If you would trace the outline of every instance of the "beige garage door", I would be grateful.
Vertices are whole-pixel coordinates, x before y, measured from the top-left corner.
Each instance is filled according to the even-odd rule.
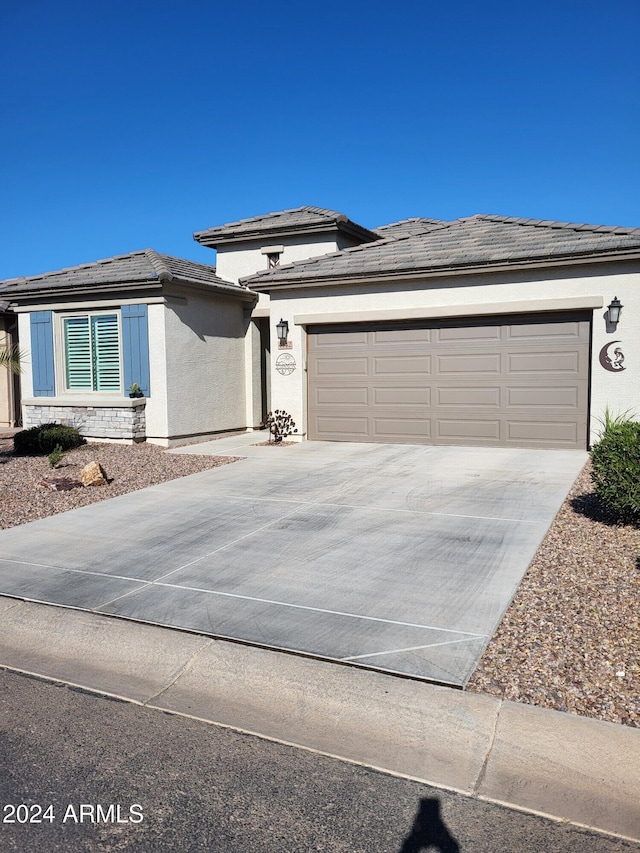
[[[408,324],[312,326],[308,328],[308,414],[310,439],[324,440],[537,447],[586,448],[589,383],[590,317],[584,312],[432,321]]]

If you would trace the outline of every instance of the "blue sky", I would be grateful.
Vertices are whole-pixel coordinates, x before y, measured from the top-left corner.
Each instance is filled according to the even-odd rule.
[[[192,241],[193,231],[258,214],[307,204],[339,210],[368,228],[416,215],[449,219],[481,212],[572,221],[640,226],[640,3],[622,0],[608,6],[588,0],[538,0],[534,3],[464,0],[456,3],[410,2],[232,2],[179,0],[0,0],[0,280],[71,266],[143,248],[210,263],[216,256]]]

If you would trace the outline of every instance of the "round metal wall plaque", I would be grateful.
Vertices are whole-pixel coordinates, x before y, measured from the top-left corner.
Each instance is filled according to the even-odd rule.
[[[288,353],[283,353],[276,358],[275,366],[276,370],[282,375],[290,375],[296,370],[296,362],[294,357]]]
[[[624,364],[624,355],[620,347],[615,345],[622,343],[619,341],[614,341],[602,347],[599,354],[599,360],[602,367],[606,370],[612,372],[617,372],[625,370]]]

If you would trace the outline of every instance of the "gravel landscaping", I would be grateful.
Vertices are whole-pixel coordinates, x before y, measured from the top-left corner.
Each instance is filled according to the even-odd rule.
[[[0,530],[93,503],[235,461],[233,457],[202,456],[168,454],[160,447],[144,443],[128,446],[111,443],[89,443],[79,448],[66,452],[62,461],[54,470],[50,467],[47,456],[29,457],[13,456],[13,439],[0,438]],[[54,478],[70,478],[77,479],[82,468],[92,461],[98,461],[103,468],[109,482],[105,485],[56,492],[38,485],[39,480]]]
[[[640,728],[640,528],[612,524],[603,515],[592,492],[589,462],[580,474],[539,549],[499,627],[466,688],[513,700]]]
[[[640,728],[640,528],[610,524],[600,513],[592,491],[588,464],[559,512],[466,689]],[[67,453],[57,469],[51,469],[46,457],[13,457],[13,440],[0,438],[0,528],[7,528],[234,461],[225,457],[168,454],[160,448],[145,444],[130,446],[92,443]],[[110,481],[107,485],[56,492],[36,485],[43,477],[77,478],[82,467],[95,459],[101,464]]]

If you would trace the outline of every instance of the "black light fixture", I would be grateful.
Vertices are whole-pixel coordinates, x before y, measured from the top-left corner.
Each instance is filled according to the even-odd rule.
[[[617,326],[620,317],[620,313],[623,306],[616,296],[608,306],[608,320],[611,325]]]
[[[289,330],[289,325],[287,320],[281,319],[279,323],[276,326],[277,333],[280,345],[280,346],[285,347],[287,343],[287,339]]]

